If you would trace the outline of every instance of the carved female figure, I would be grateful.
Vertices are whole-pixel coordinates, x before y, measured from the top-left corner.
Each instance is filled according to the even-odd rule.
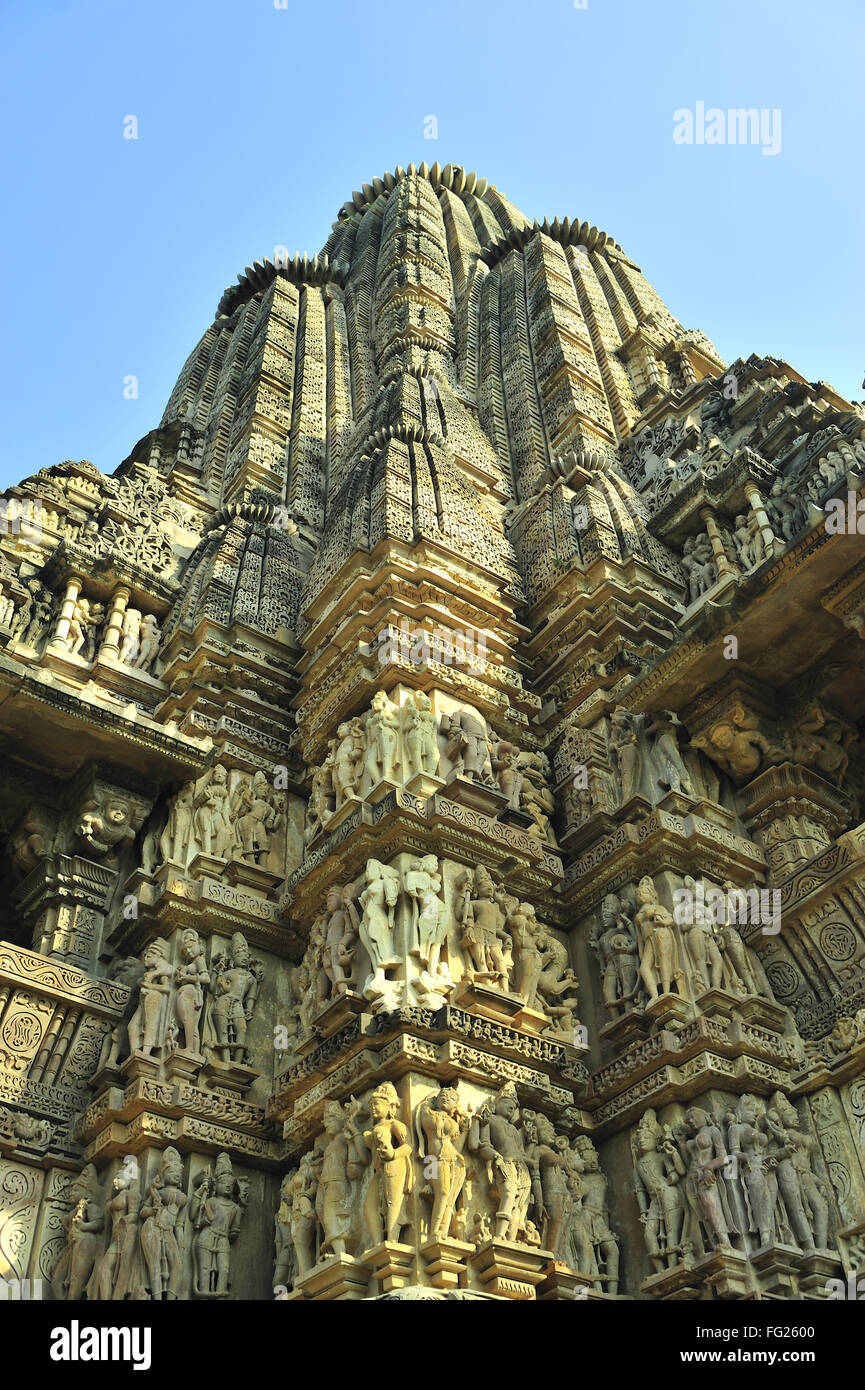
[[[290,1227],[297,1268],[296,1277],[301,1278],[310,1271],[315,1263],[316,1210],[317,1184],[312,1151],[303,1155],[297,1168],[290,1177],[289,1188],[291,1199]]]
[[[346,1115],[339,1101],[330,1101],[325,1106],[323,1120],[325,1134],[319,1142],[319,1151],[315,1157],[318,1168],[318,1183],[315,1198],[315,1211],[324,1232],[319,1255],[347,1253],[353,1218],[353,1182],[363,1174],[364,1165],[356,1158],[354,1147],[346,1135]]]
[[[439,970],[440,955],[447,931],[447,914],[444,903],[439,896],[441,889],[441,878],[438,861],[435,855],[427,855],[422,858],[412,860],[404,876],[405,891],[412,904],[412,942],[411,953],[419,958],[431,975],[435,976]]]
[[[777,1193],[777,1180],[773,1181],[771,1171],[777,1160],[777,1153],[769,1153],[769,1137],[759,1126],[759,1112],[754,1098],[746,1094],[741,1097],[737,1110],[731,1117],[728,1127],[728,1142],[731,1154],[738,1161],[749,1218],[749,1229],[758,1232],[760,1247],[771,1245],[774,1234],[774,1212]]]
[[[406,781],[418,773],[434,774],[438,764],[437,724],[431,709],[430,698],[422,691],[416,691],[407,699],[402,711],[402,726],[405,755],[404,773]]]
[[[157,621],[154,615],[148,614],[142,617],[139,639],[139,650],[134,662],[135,668],[145,672],[149,671],[152,667],[160,646],[161,636]]]
[[[175,795],[170,804],[168,821],[160,839],[160,850],[164,861],[170,861],[185,866],[187,852],[192,835],[194,783],[188,783]]]
[[[227,769],[218,763],[211,771],[195,796],[194,826],[196,838],[204,854],[225,858],[233,837],[229,814],[230,801]]]
[[[360,938],[369,957],[375,988],[384,983],[384,971],[399,964],[394,952],[394,917],[400,889],[400,877],[398,871],[372,858],[367,863],[365,873],[366,885],[358,899],[362,912],[359,927]]]
[[[439,1092],[433,1092],[418,1106],[415,1117],[419,1156],[424,1162],[424,1170],[433,1192],[433,1201],[429,1232],[430,1240],[447,1239],[451,1234],[455,1210],[466,1180],[466,1164],[463,1152],[468,1132],[469,1118],[461,1109],[459,1094],[455,1087],[442,1087]]]
[[[665,1133],[657,1121],[654,1110],[650,1109],[642,1116],[633,1138],[635,1165],[635,1185],[649,1256],[657,1273],[673,1265],[681,1254],[684,1222],[684,1203],[680,1182],[686,1171],[671,1135]]]
[[[649,1004],[659,997],[659,983],[663,994],[670,992],[673,981],[681,993],[682,973],[679,963],[678,948],[671,914],[659,903],[652,877],[644,876],[640,881],[636,894],[638,906],[635,923],[642,945],[640,973],[649,993]]]
[[[568,1219],[573,1201],[569,1184],[569,1167],[566,1142],[563,1146],[558,1145],[554,1126],[545,1114],[523,1112],[523,1129],[527,1139],[526,1152],[532,1178],[533,1216],[540,1231],[544,1248],[552,1251],[556,1259],[566,1261],[565,1239]]]
[[[150,1296],[154,1300],[176,1300],[182,1271],[185,1245],[184,1210],[188,1199],[183,1189],[183,1169],[181,1157],[176,1148],[168,1147],[163,1154],[159,1170],[148,1190],[148,1195],[139,1213],[143,1221],[140,1236],[141,1245],[149,1277]]]
[[[828,1239],[828,1205],[821,1189],[823,1185],[815,1176],[812,1169],[812,1154],[816,1147],[814,1138],[800,1130],[797,1110],[779,1091],[773,1098],[773,1107],[767,1111],[766,1126],[782,1147],[782,1156],[778,1164],[778,1182],[796,1238],[804,1251],[808,1253],[826,1248]]]
[[[364,1157],[364,1146],[372,1169],[372,1176],[362,1211],[374,1246],[384,1241],[398,1241],[402,1229],[410,1219],[406,1207],[407,1196],[413,1189],[412,1151],[407,1127],[396,1118],[399,1108],[399,1099],[393,1083],[384,1082],[370,1094],[368,1104],[372,1127],[359,1135],[353,1113],[347,1122],[347,1132],[354,1141],[356,1157],[360,1160]]]
[[[689,893],[692,906],[689,922],[681,923],[687,950],[694,972],[696,990],[700,992],[721,987],[724,974],[723,960],[717,944],[713,925],[707,916],[701,895],[697,891],[697,886],[692,876],[685,876],[683,880],[684,887]]]
[[[66,1234],[66,1243],[52,1272],[51,1283],[55,1298],[76,1301],[81,1299],[93,1272],[99,1251],[104,1223],[104,1216],[101,1206],[98,1181],[95,1166],[89,1163],[70,1185],[69,1195],[73,1203],[72,1209],[61,1218]]]
[[[521,996],[528,1008],[538,1007],[537,989],[544,962],[544,953],[542,949],[542,929],[537,920],[534,907],[527,903],[520,903],[508,914],[507,928],[512,940],[514,962],[512,990]]]
[[[273,1280],[275,1289],[292,1287],[297,1274],[297,1263],[291,1231],[291,1185],[294,1175],[292,1171],[283,1178],[280,1189],[280,1199],[274,1221],[275,1258]]]
[[[360,719],[356,717],[350,721],[339,725],[331,775],[336,810],[349,798],[357,794],[364,748],[363,727]]]
[[[600,934],[593,933],[589,943],[596,952],[602,972],[602,986],[604,1002],[610,1011],[624,1007],[635,998],[639,982],[639,959],[636,938],[627,903],[613,894],[607,894],[602,902],[600,913],[603,930]]]
[[[122,1300],[131,1293],[130,1282],[137,1235],[140,1200],[138,1166],[135,1158],[126,1158],[113,1181],[114,1195],[107,1201],[105,1212],[111,1223],[111,1237],[107,1248],[94,1272],[89,1289],[89,1296],[101,1300]]]
[[[366,717],[365,792],[382,780],[395,782],[398,759],[398,742],[399,730],[398,715],[391,704],[385,691],[377,691],[373,698],[370,711]]]
[[[184,1035],[184,1049],[199,1054],[201,1045],[199,1024],[204,1002],[204,991],[211,981],[206,963],[204,946],[194,928],[183,931],[179,963],[175,978],[176,991],[175,1006],[178,1020]]]
[[[731,1250],[729,1235],[736,1230],[735,1220],[730,1210],[723,1178],[719,1172],[728,1162],[722,1133],[706,1111],[698,1107],[691,1107],[686,1113],[683,1146],[688,1159],[688,1170],[685,1190],[695,1217],[707,1232],[714,1249]]]
[[[131,1050],[151,1054],[164,1042],[165,1010],[174,968],[168,958],[168,943],[162,938],[157,938],[145,948],[143,959],[144,972],[140,985],[138,1005],[128,1024],[128,1032]]]
[[[621,804],[625,803],[639,791],[642,758],[640,747],[638,716],[634,716],[624,706],[617,706],[611,715],[610,744],[613,761],[618,770],[621,784]]]

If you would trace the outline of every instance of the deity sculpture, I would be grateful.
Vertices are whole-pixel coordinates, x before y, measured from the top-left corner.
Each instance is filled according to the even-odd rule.
[[[296,1267],[296,1278],[301,1278],[311,1270],[315,1263],[317,1180],[314,1165],[314,1155],[310,1150],[301,1157],[298,1167],[290,1176],[288,1183],[290,1198],[290,1216],[289,1223]]]
[[[532,1179],[522,1135],[515,1122],[518,1112],[518,1101],[514,1083],[507,1082],[492,1100],[487,1100],[471,1118],[468,1142],[468,1148],[486,1163],[490,1190],[497,1204],[495,1219],[495,1237],[514,1241],[524,1228],[532,1195]]]
[[[574,1199],[569,1182],[568,1146],[558,1144],[554,1125],[544,1113],[523,1110],[522,1115],[522,1127],[525,1140],[525,1152],[531,1174],[533,1212],[543,1248],[552,1251],[557,1260],[568,1263],[565,1245],[568,1232],[568,1219]]]
[[[723,886],[728,906],[725,922],[717,931],[716,938],[724,957],[725,966],[733,988],[741,987],[742,992],[763,997],[775,1003],[775,997],[758,953],[747,946],[734,922],[730,920],[729,906],[734,895],[741,893],[731,881],[725,881]],[[735,915],[742,921],[743,914],[737,911]]]
[[[456,879],[456,886],[463,894],[456,914],[462,928],[461,944],[468,960],[467,976],[471,979],[489,983],[506,990],[511,963],[511,940],[505,930],[505,918],[495,885],[488,871],[479,865],[473,876],[466,870]]]
[[[125,665],[135,665],[139,652],[142,615],[140,611],[131,607],[127,607],[123,615],[121,628],[119,654],[119,660]]]
[[[720,1170],[729,1164],[722,1131],[706,1110],[693,1105],[686,1112],[684,1125],[681,1130],[681,1143],[687,1167],[684,1188],[694,1224],[705,1231],[712,1248],[724,1251],[731,1251],[730,1235],[738,1230],[734,1212],[727,1193],[725,1179]]]
[[[462,1110],[457,1087],[444,1086],[437,1092],[433,1092],[420,1103],[414,1116],[419,1156],[424,1163],[424,1172],[432,1191],[433,1201],[429,1227],[430,1241],[443,1240],[454,1235],[455,1213],[466,1183],[467,1169],[463,1153],[469,1130],[469,1115]]]
[[[515,744],[493,735],[490,742],[491,758],[491,765],[501,791],[508,797],[508,809],[518,811],[521,804],[520,798],[525,776],[519,765],[520,751]]]
[[[778,1193],[778,1180],[775,1170],[779,1151],[771,1149],[769,1136],[759,1122],[760,1114],[755,1097],[745,1094],[740,1099],[737,1109],[728,1116],[727,1142],[730,1153],[737,1165],[748,1218],[748,1229],[757,1233],[759,1246],[764,1247],[772,1244],[774,1236],[774,1216]]]
[[[607,1196],[607,1179],[601,1168],[599,1155],[591,1139],[585,1135],[575,1137],[572,1147],[575,1165],[581,1177],[582,1189],[582,1210],[587,1229],[588,1238],[595,1253],[595,1261],[601,1271],[606,1293],[613,1295],[618,1294],[619,1280],[619,1239],[611,1229]]]
[[[653,714],[646,733],[655,737],[652,749],[652,759],[657,769],[660,784],[674,792],[682,792],[693,797],[695,793],[690,775],[681,756],[676,735],[677,721],[670,711],[660,710]]]
[[[280,1187],[279,1202],[274,1220],[274,1233],[275,1255],[273,1278],[275,1291],[281,1289],[285,1290],[293,1286],[297,1273],[297,1262],[291,1230],[291,1186],[295,1173],[291,1171],[284,1176]]]
[[[146,673],[151,671],[160,647],[161,635],[157,621],[154,615],[146,614],[142,617],[139,632],[139,648],[133,664],[135,668]]]
[[[694,973],[696,992],[701,993],[710,989],[720,989],[724,975],[724,963],[712,922],[706,912],[702,894],[698,893],[696,881],[690,875],[683,878],[684,889],[690,894],[691,909],[687,920],[680,922],[686,948]]]
[[[248,944],[242,933],[234,933],[231,939],[230,953],[220,955],[213,961],[211,986],[213,997],[211,1018],[215,1039],[215,1049],[220,1053],[223,1062],[233,1061],[243,1063],[246,1059],[245,1043],[248,1024],[252,1017],[259,990],[261,971],[260,961],[251,961]]]
[[[360,921],[354,899],[351,885],[344,886],[332,885],[326,893],[326,908],[321,957],[323,969],[330,983],[332,997],[356,986],[356,958]]]
[[[403,886],[411,906],[410,950],[419,960],[432,980],[441,975],[450,984],[450,976],[440,957],[447,933],[447,909],[440,896],[442,884],[438,861],[434,854],[411,859],[403,875]]]
[[[600,910],[602,932],[595,929],[589,939],[589,944],[597,955],[602,974],[602,990],[604,1002],[611,1012],[628,1007],[636,996],[640,981],[638,945],[627,902],[611,892],[604,897]]]
[[[159,1170],[149,1187],[140,1215],[142,1220],[140,1242],[148,1274],[148,1283],[151,1300],[177,1300],[183,1266],[186,1237],[184,1220],[187,1197],[183,1189],[183,1167],[181,1155],[170,1145],[162,1154]]]
[[[555,846],[556,838],[552,826],[552,819],[555,813],[555,799],[547,783],[549,775],[549,761],[544,753],[531,751],[524,751],[519,754],[518,767],[521,778],[520,793],[520,809],[531,817],[532,823],[528,828],[529,834]]]
[[[235,1177],[231,1161],[227,1153],[219,1153],[213,1168],[207,1168],[196,1176],[193,1184],[195,1189],[190,1202],[190,1215],[195,1234],[193,1245],[194,1267],[194,1293],[197,1298],[227,1298],[230,1291],[230,1247],[238,1236],[245,1208],[244,1188]]]
[[[331,779],[335,801],[335,809],[339,809],[347,799],[357,796],[363,769],[364,739],[363,721],[356,717],[339,725],[332,760]]]
[[[271,837],[284,823],[284,813],[275,803],[273,791],[263,771],[258,769],[250,780],[248,776],[241,776],[231,801],[231,810],[241,857],[245,863],[261,865],[266,862],[271,846]]]
[[[705,532],[701,532],[696,537],[690,536],[684,540],[682,565],[688,580],[689,598],[691,603],[695,603],[715,582],[717,577],[711,542]]]
[[[37,578],[31,578],[25,582],[25,597],[17,612],[13,629],[13,638],[23,647],[36,647],[51,625],[53,613],[53,597]]]

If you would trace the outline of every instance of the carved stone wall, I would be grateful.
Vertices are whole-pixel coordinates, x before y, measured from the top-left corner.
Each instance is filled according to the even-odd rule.
[[[855,516],[865,474],[865,413],[780,360],[750,356],[725,366],[704,334],[681,327],[616,241],[578,218],[530,223],[492,184],[457,165],[387,172],[351,196],[319,256],[247,266],[186,363],[161,420],[109,478],[85,461],[54,464],[9,490],[0,553],[0,720],[4,735],[0,917],[0,1278],[39,1278],[57,1300],[348,1300],[397,1297],[587,1300],[819,1299],[865,1259],[865,864],[861,540],[826,517]]]

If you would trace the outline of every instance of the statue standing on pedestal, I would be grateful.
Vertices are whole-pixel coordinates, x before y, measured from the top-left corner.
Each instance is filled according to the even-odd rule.
[[[485,1102],[472,1117],[468,1142],[469,1149],[485,1161],[491,1191],[497,1203],[495,1234],[497,1238],[514,1241],[524,1229],[532,1193],[531,1175],[522,1135],[515,1122],[518,1111],[518,1101],[514,1083],[507,1082],[493,1100]]]

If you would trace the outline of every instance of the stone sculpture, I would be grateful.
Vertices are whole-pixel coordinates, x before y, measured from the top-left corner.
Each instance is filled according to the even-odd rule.
[[[228,1298],[231,1284],[231,1246],[238,1236],[244,1213],[243,1189],[237,1182],[229,1156],[225,1152],[218,1154],[214,1166],[204,1169],[193,1181],[194,1191],[190,1201],[190,1218],[195,1234],[193,1241],[195,1297],[205,1299]]]
[[[185,1214],[187,1196],[183,1189],[183,1164],[179,1152],[170,1145],[163,1153],[158,1171],[150,1185],[139,1213],[141,1222],[140,1241],[147,1272],[150,1297],[154,1301],[177,1300],[182,1276],[186,1243]]]
[[[532,1191],[532,1178],[522,1134],[515,1121],[518,1114],[518,1101],[515,1086],[508,1081],[492,1100],[484,1103],[472,1117],[469,1131],[468,1148],[486,1163],[490,1191],[496,1202],[495,1225],[495,1237],[514,1241],[525,1227]]]
[[[72,1207],[61,1219],[65,1232],[65,1243],[51,1274],[51,1287],[55,1298],[78,1302],[83,1298],[94,1270],[102,1244],[102,1234],[105,1222],[96,1170],[93,1164],[89,1164],[73,1180],[68,1191]]]
[[[406,1207],[407,1198],[414,1188],[414,1174],[409,1130],[397,1117],[401,1105],[393,1083],[384,1082],[373,1090],[368,1099],[371,1127],[362,1131],[358,1128],[357,1110],[352,1108],[347,1119],[347,1133],[352,1140],[356,1157],[367,1162],[371,1169],[371,1177],[363,1207],[363,1215],[371,1245],[376,1246],[383,1241],[397,1242],[410,1217]]]
[[[178,1021],[183,1032],[183,1046],[187,1051],[198,1054],[201,1049],[200,1024],[205,998],[205,991],[210,983],[210,975],[206,963],[204,946],[195,929],[188,929],[182,933],[180,959],[175,974],[174,981],[176,990],[175,1007]]]
[[[215,1041],[215,1049],[225,1064],[232,1061],[244,1064],[247,1058],[246,1039],[248,1025],[253,1015],[260,984],[260,963],[251,959],[247,941],[241,933],[235,933],[231,939],[230,952],[218,955],[212,963],[211,987],[213,998],[211,1017]]]
[[[613,1013],[631,1006],[637,994],[640,981],[638,943],[627,902],[612,893],[604,897],[600,910],[602,932],[595,929],[589,939],[589,944],[596,953],[602,973],[602,988],[604,1004]]]
[[[170,961],[168,943],[160,937],[151,942],[145,949],[143,956],[144,971],[139,988],[138,1005],[128,1024],[128,1036],[132,1050],[150,1056],[164,1044],[167,1019],[167,1004],[175,969]]]
[[[651,878],[645,875],[640,881],[636,893],[638,908],[635,919],[635,927],[641,944],[640,975],[648,992],[648,1003],[652,1005],[661,995],[670,993],[674,983],[679,994],[683,992],[684,977],[679,962],[678,946],[672,916],[658,901],[657,891]]]
[[[462,1108],[458,1091],[453,1087],[443,1087],[437,1092],[433,1092],[418,1105],[415,1116],[418,1155],[424,1164],[424,1173],[432,1192],[432,1207],[429,1223],[429,1240],[435,1241],[457,1236],[464,1223],[457,1222],[456,1211],[466,1180],[466,1163],[463,1153],[469,1130],[469,1116]]]

